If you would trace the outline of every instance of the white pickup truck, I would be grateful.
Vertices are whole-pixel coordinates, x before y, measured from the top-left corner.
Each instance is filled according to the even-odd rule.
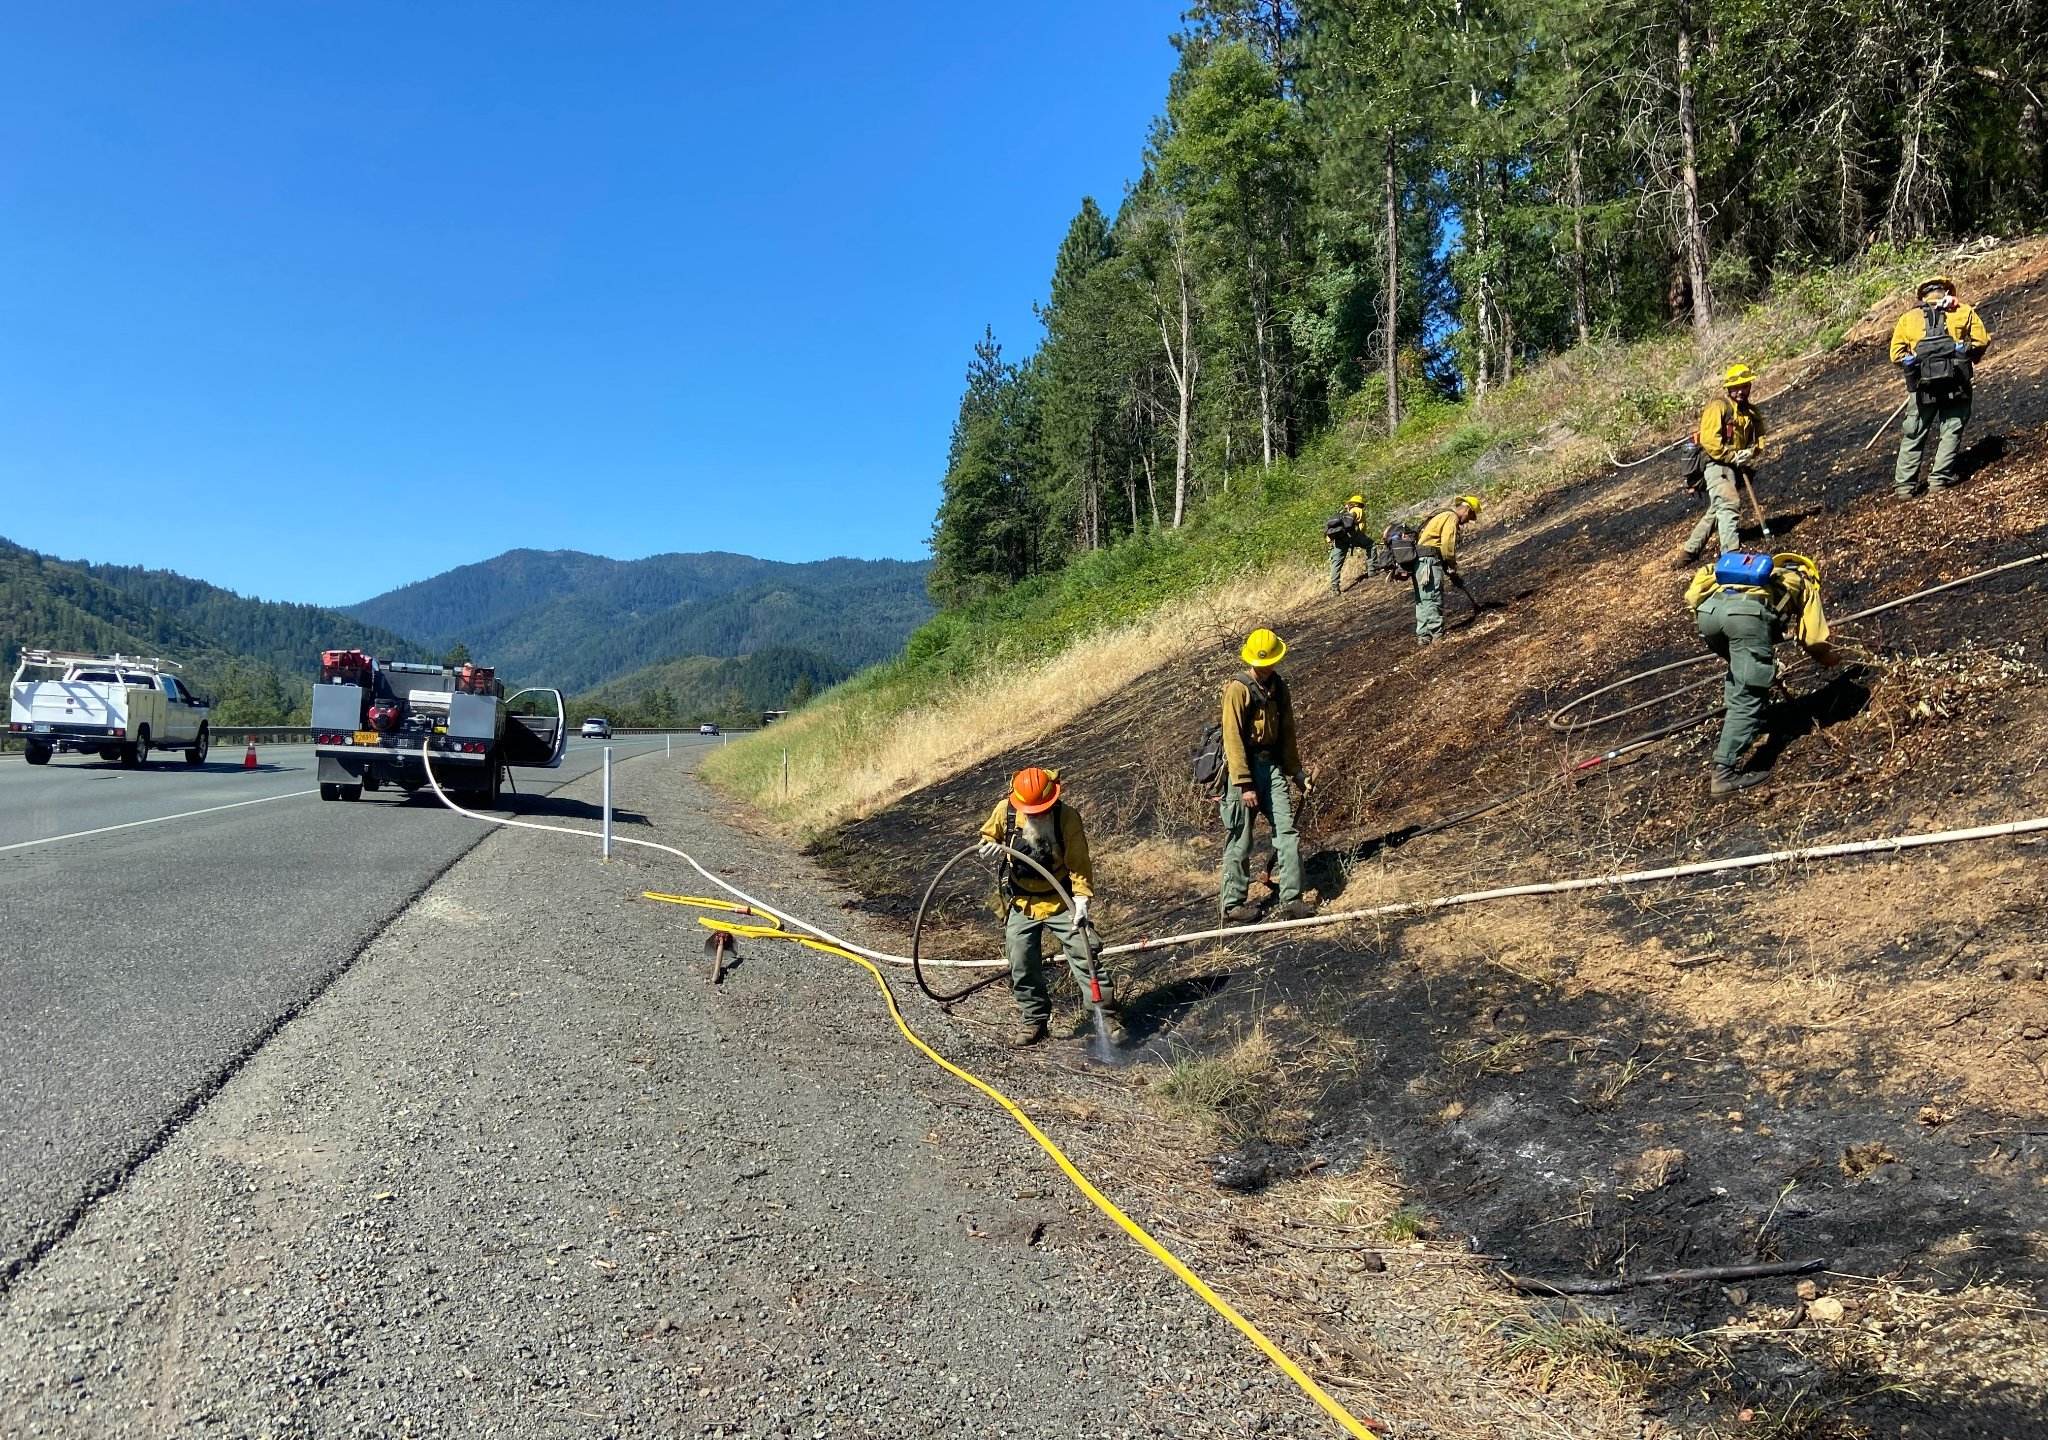
[[[29,764],[42,766],[57,752],[95,753],[131,769],[145,765],[151,750],[182,750],[188,766],[205,762],[210,745],[209,702],[192,694],[173,673],[174,662],[118,655],[83,655],[24,649],[10,689],[9,734],[24,741]],[[61,678],[25,680],[31,670],[61,671]]]

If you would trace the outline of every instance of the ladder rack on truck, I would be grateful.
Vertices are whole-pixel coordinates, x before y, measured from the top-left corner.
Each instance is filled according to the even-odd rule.
[[[389,783],[410,794],[428,782],[422,748],[431,754],[435,775],[444,789],[463,792],[472,802],[494,808],[499,803],[506,766],[553,768],[560,765],[567,741],[565,702],[559,690],[532,687],[507,696],[491,668],[381,661],[359,650],[324,652],[319,685],[314,686],[311,717],[322,800],[354,800]],[[518,713],[526,696],[542,714]]]

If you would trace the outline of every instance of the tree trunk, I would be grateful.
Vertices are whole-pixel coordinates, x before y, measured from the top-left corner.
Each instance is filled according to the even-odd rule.
[[[1690,13],[1681,6],[1677,29],[1677,91],[1681,152],[1682,230],[1681,241],[1691,292],[1692,321],[1696,336],[1705,337],[1713,326],[1713,307],[1707,279],[1708,257],[1697,170],[1698,126],[1692,69],[1693,61]]]
[[[1476,249],[1482,258],[1475,280],[1475,316],[1478,333],[1475,372],[1475,403],[1483,405],[1488,395],[1494,343],[1493,319],[1494,311],[1487,262],[1484,258],[1488,243],[1483,166],[1482,162],[1475,166],[1473,185],[1473,221]]]
[[[1568,199],[1572,212],[1572,260],[1573,310],[1578,343],[1583,345],[1589,342],[1590,334],[1583,194],[1581,164],[1582,138],[1574,128],[1570,138],[1567,175]]]
[[[1384,157],[1385,167],[1386,269],[1384,333],[1384,366],[1386,381],[1387,421],[1389,436],[1397,430],[1400,422],[1400,402],[1398,390],[1399,251],[1396,144],[1393,132],[1389,130],[1385,133]]]
[[[1180,306],[1180,359],[1176,371],[1179,393],[1176,435],[1175,482],[1172,526],[1178,530],[1184,522],[1187,502],[1191,449],[1192,401],[1195,381],[1195,360],[1192,341],[1193,327],[1190,279],[1183,251],[1177,245],[1176,260]]]

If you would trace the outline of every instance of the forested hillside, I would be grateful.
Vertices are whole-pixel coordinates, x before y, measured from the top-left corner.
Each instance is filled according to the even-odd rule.
[[[691,729],[708,720],[729,726],[758,725],[764,710],[799,708],[818,692],[846,678],[851,670],[816,652],[794,647],[770,647],[737,657],[719,658],[691,655],[622,676],[571,700],[572,719],[588,715],[604,715],[616,725],[645,726],[680,725]]]
[[[921,563],[843,559],[788,564],[723,553],[661,555],[628,562],[568,552],[519,550],[393,591],[347,609],[360,619],[418,635],[439,649],[459,641],[510,678],[571,688],[587,687],[684,656],[728,657],[790,645],[814,652],[846,670],[882,659],[932,614]]]
[[[932,594],[948,605],[995,592],[1137,532],[1178,527],[1247,468],[1273,470],[1339,420],[1390,432],[1417,400],[1487,399],[1540,357],[1591,341],[1714,329],[1715,317],[1757,300],[1778,277],[1940,236],[2010,231],[2048,214],[2048,13],[2040,5],[1948,0],[1924,6],[1580,3],[1576,0],[1405,6],[1374,0],[1207,0],[1190,11],[1161,117],[1135,150],[1137,179],[1111,214],[1087,198],[1051,258],[1043,332],[1016,362],[991,334],[976,348],[953,437],[933,545]]]
[[[254,601],[170,573],[64,563],[0,539],[0,660],[10,676],[24,646],[160,656],[178,662],[191,688],[215,701],[215,720],[222,724],[283,724],[303,722],[320,650],[376,633],[345,617],[313,607]]]
[[[74,561],[73,567],[181,622],[223,648],[293,674],[317,675],[320,653],[327,649],[358,647],[378,656],[395,659],[439,658],[416,641],[325,607],[252,598],[174,572]]]

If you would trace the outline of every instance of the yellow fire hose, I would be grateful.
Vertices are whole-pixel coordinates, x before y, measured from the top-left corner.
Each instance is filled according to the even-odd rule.
[[[997,1103],[1055,1163],[1088,1200],[1244,1336],[1355,1440],[1378,1440],[1376,1433],[1321,1387],[1298,1364],[1161,1243],[1102,1193],[1016,1103],[988,1082],[945,1058],[914,1032],[904,1018],[880,969],[871,960],[831,943],[782,930],[780,923],[743,923],[699,915],[700,925],[740,938],[781,939],[851,961],[867,970],[878,986],[894,1024],[906,1040],[934,1064]],[[719,911],[749,913],[748,907],[717,899],[642,892],[648,900]]]

